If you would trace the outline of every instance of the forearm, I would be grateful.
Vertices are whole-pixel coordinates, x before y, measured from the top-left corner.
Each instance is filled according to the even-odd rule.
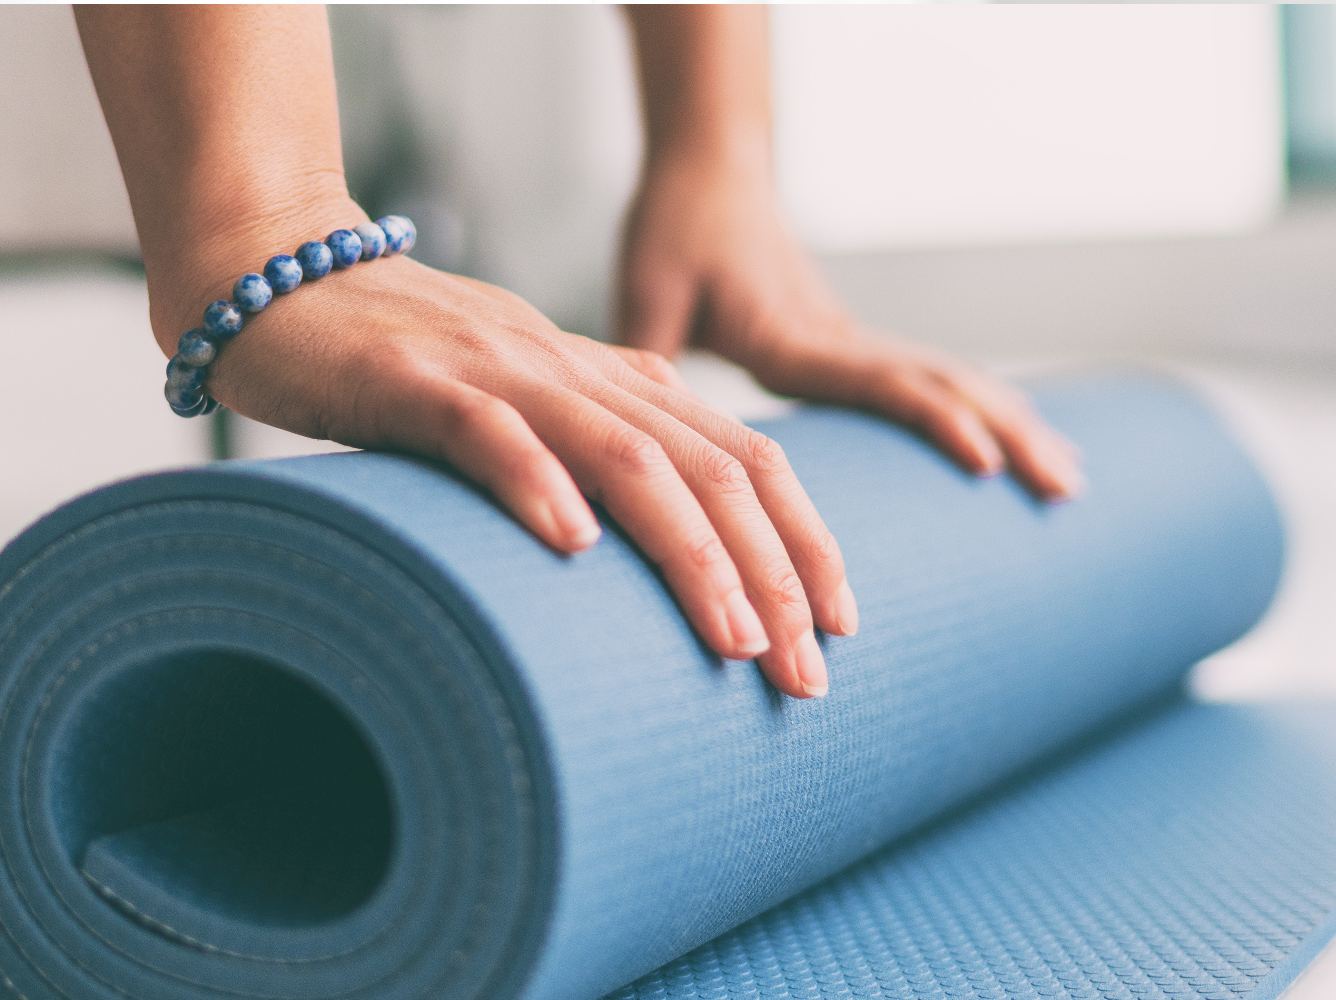
[[[76,17],[93,79],[117,150],[135,218],[156,311],[163,311],[167,288],[197,296],[231,267],[263,264],[234,259],[251,251],[266,254],[289,248],[271,240],[307,238],[356,221],[343,176],[334,76],[325,11],[322,7],[172,6],[77,7]]]
[[[771,99],[768,14],[763,6],[711,5],[636,5],[626,8],[632,31],[639,70],[649,162],[678,157],[741,163],[769,171],[771,150]]]

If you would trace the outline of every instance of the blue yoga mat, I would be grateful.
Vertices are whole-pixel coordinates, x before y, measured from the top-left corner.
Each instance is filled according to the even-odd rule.
[[[1272,500],[1257,473],[1207,407],[1186,388],[1155,376],[1073,376],[1035,386],[1038,405],[1084,449],[1091,490],[1078,504],[1044,507],[1006,479],[974,481],[909,434],[862,414],[810,408],[769,424],[843,546],[864,622],[858,636],[825,640],[833,687],[827,700],[799,703],[775,694],[750,663],[722,663],[699,644],[656,574],[614,526],[594,550],[571,559],[550,553],[465,482],[405,457],[365,453],[217,466],[122,483],[77,500],[34,526],[0,555],[0,994],[35,1000],[334,1000],[951,997],[1274,997],[1331,932],[1336,902],[1336,712],[1194,706],[1179,691],[1187,667],[1242,634],[1267,607],[1281,568],[1282,536]]]

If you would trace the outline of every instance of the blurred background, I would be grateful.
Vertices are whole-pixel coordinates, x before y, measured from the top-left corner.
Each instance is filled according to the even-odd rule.
[[[1336,9],[1327,6],[996,6],[783,8],[773,12],[778,169],[791,214],[835,283],[865,320],[1010,372],[1074,364],[1146,361],[1179,369],[1218,396],[1281,491],[1293,531],[1291,570],[1282,598],[1262,630],[1198,670],[1198,687],[1214,696],[1336,691],[1336,374]],[[420,224],[419,258],[502,284],[524,295],[566,328],[606,337],[618,219],[638,170],[638,122],[628,43],[619,12],[604,7],[350,7],[333,9],[346,153],[354,193],[371,212],[404,211]],[[67,7],[6,7],[0,10],[7,74],[0,110],[0,230],[0,449],[0,543],[57,502],[116,477],[228,455],[253,456],[330,449],[241,420],[179,421],[161,401],[163,359],[151,338],[131,216]],[[724,366],[690,358],[685,371],[711,401],[748,416],[777,406]]]

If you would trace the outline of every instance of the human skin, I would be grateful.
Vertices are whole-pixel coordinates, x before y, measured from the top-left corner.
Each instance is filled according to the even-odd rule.
[[[618,320],[622,342],[671,357],[693,342],[745,366],[764,386],[780,393],[865,407],[918,429],[972,471],[987,476],[1008,467],[1043,499],[1060,500],[1074,496],[1083,485],[1072,445],[1042,423],[1018,390],[931,349],[864,331],[833,294],[788,229],[780,211],[772,173],[768,12],[764,6],[647,5],[627,7],[638,54],[646,129],[645,168],[627,220],[619,281]]]
[[[829,676],[813,630],[852,635],[859,618],[838,547],[774,442],[697,402],[662,355],[635,347],[604,345],[559,329],[534,308],[503,289],[396,256],[321,279],[253,317],[210,370],[209,393],[239,413],[306,435],[443,459],[483,486],[544,542],[567,554],[595,545],[600,529],[585,496],[600,502],[658,566],[698,633],[720,656],[756,660],[772,684],[796,698],[825,695]],[[226,296],[236,275],[259,269],[269,255],[368,218],[348,194],[343,169],[327,21],[323,7],[145,7],[76,7],[81,38],[125,176],[144,258],[154,336],[167,355],[210,300]],[[726,325],[755,305],[783,307],[762,292],[784,288],[805,262],[795,244],[759,255],[745,244],[779,220],[760,195],[736,202],[746,174],[694,129],[680,128],[682,100],[705,104],[709,86],[720,87],[719,129],[735,112],[753,117],[751,89],[765,80],[764,23],[718,21],[714,13],[668,20],[668,48],[681,44],[679,69],[652,43],[654,24],[633,15],[645,70],[651,153],[629,234],[627,280],[643,293],[660,263],[671,287],[690,286],[701,303],[742,302],[733,312],[711,304],[701,342],[750,364],[762,380],[785,391],[844,399],[830,387],[861,363],[888,364],[864,340],[825,327],[808,345],[824,362],[806,389],[790,370],[765,360],[772,345],[798,349],[752,317],[730,337]],[[688,339],[688,327],[665,318],[678,315],[637,294],[624,297],[627,339],[674,350]],[[683,94],[674,80],[720,70],[711,45],[758,45],[762,52],[745,54],[748,71]],[[965,457],[953,434],[964,417],[921,419],[929,406],[908,389],[896,412]],[[1017,431],[1057,469],[1068,453],[1028,415]],[[726,212],[715,231],[740,257],[734,269],[715,268],[716,253],[702,251],[715,210]],[[1020,459],[1015,467],[1045,494],[1057,492]],[[697,182],[701,200],[684,228],[672,213],[691,207]],[[999,386],[970,374],[999,399],[1014,399]]]

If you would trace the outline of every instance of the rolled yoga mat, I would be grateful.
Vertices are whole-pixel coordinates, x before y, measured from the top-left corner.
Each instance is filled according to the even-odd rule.
[[[1336,905],[1336,712],[1194,705],[1179,692],[1186,668],[1243,633],[1270,601],[1283,548],[1274,504],[1256,472],[1207,408],[1186,388],[1153,376],[1062,378],[1035,387],[1042,412],[1082,446],[1091,487],[1082,501],[1048,508],[1005,479],[972,480],[911,435],[865,415],[811,408],[764,426],[782,445],[843,547],[864,620],[857,637],[826,639],[831,695],[802,704],[776,694],[750,663],[722,663],[701,646],[653,570],[614,527],[592,551],[567,559],[548,551],[475,490],[443,471],[402,457],[364,453],[210,467],[125,482],[77,500],[34,526],[0,556],[0,994],[32,1000],[331,1000],[755,998],[1274,997],[1331,932]]]

